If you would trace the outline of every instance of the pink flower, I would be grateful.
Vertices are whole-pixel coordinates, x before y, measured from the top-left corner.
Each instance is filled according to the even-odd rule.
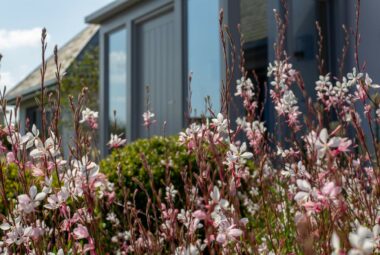
[[[202,220],[206,219],[206,215],[207,217],[206,213],[201,210],[196,210],[195,213],[194,211],[192,215],[194,215],[192,216],[200,220]]]
[[[35,149],[34,149],[30,152],[30,156],[35,159],[39,159],[45,157],[54,157],[59,155],[60,153],[59,142],[57,138],[53,132],[50,132],[50,136],[44,143],[38,138],[35,139]]]
[[[89,252],[90,252],[90,255],[96,255],[94,241],[92,238],[89,238],[88,243],[84,245],[83,253],[84,251],[84,253]]]
[[[39,164],[35,165],[31,165],[31,171],[33,176],[37,177],[41,177],[45,176],[45,173],[43,169],[42,168],[43,166]]]
[[[46,196],[46,193],[43,192],[37,193],[37,189],[36,186],[32,186],[29,191],[29,195],[25,194],[19,195],[18,198],[18,205],[19,209],[25,213],[29,213],[33,212],[36,207],[40,204],[40,201],[44,200]]]
[[[341,138],[339,145],[337,150],[340,152],[347,152],[349,151],[348,147],[352,144],[351,140],[349,140],[346,138]]]
[[[220,230],[216,238],[216,241],[221,244],[227,244],[228,241],[232,241],[235,240],[240,237],[243,233],[243,231],[237,228],[235,228],[237,227],[233,224],[226,228],[220,228]]]
[[[319,157],[322,157],[327,153],[325,152],[329,151],[333,153],[332,156],[341,152],[346,152],[350,150],[348,149],[352,142],[348,139],[347,138],[335,137],[331,137],[330,139],[326,128],[323,128],[320,133],[318,139],[316,142],[316,149],[317,147]],[[331,150],[335,148],[337,149],[333,150]]]
[[[9,164],[14,162],[16,161],[15,156],[13,152],[8,152],[6,156],[7,162],[8,164],[9,162]]]
[[[341,187],[336,186],[334,182],[330,182],[326,184],[325,184],[321,191],[322,191],[322,194],[334,200],[341,191]]]
[[[78,224],[77,228],[74,229],[73,232],[74,237],[76,240],[85,239],[89,237],[89,235],[88,231],[86,227],[80,224]]]
[[[108,143],[107,144],[111,150],[111,148],[117,148],[122,146],[128,141],[125,139],[121,139],[120,134],[119,136],[114,134],[111,134],[111,137]]]
[[[318,213],[319,212],[323,209],[322,204],[320,202],[316,202],[308,201],[302,204],[302,205],[306,210],[308,212]]]
[[[185,132],[180,132],[179,137],[179,143],[182,144],[187,145],[188,151],[192,151],[196,146],[197,142],[197,138],[202,136],[203,128],[195,123],[192,123],[189,128],[186,129]]]
[[[149,126],[157,121],[155,119],[154,121],[155,114],[151,112],[149,110],[145,112],[144,112],[142,116],[143,116],[144,123],[143,125],[148,128],[151,127]]]
[[[98,117],[98,112],[92,110],[88,108],[86,108],[86,109],[82,111],[82,120],[81,118],[80,123],[88,122],[86,123],[93,129],[97,129],[98,125],[97,123]]]
[[[60,207],[65,203],[69,196],[69,194],[66,188],[61,188],[63,189],[59,191],[57,195],[55,194],[50,195],[47,199],[48,203],[49,204],[44,205],[45,208],[52,210],[58,209]]]

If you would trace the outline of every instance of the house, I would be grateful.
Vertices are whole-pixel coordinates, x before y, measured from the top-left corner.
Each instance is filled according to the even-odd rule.
[[[318,50],[317,42],[318,38],[315,22],[319,21],[323,35],[323,56],[325,60],[325,72],[330,72],[333,77],[339,77],[340,61],[342,54],[342,50],[345,43],[345,34],[342,28],[343,24],[346,28],[349,36],[349,46],[345,60],[343,64],[343,73],[352,72],[352,68],[357,67],[355,61],[355,51],[354,47],[355,43],[353,31],[355,31],[356,25],[356,0],[288,0],[289,21],[285,45],[287,53],[293,66],[302,73],[306,89],[309,95],[315,95],[315,82],[318,78],[319,73],[316,57]],[[380,51],[378,50],[380,43],[379,29],[376,25],[379,11],[380,11],[380,1],[372,0],[367,1],[360,1],[360,9],[359,30],[360,34],[359,57],[360,66],[365,66],[365,72],[368,72],[375,83],[380,83],[379,61],[380,57]],[[273,18],[273,8],[284,13],[280,0],[267,0],[268,38],[268,57],[269,61],[274,61],[274,51],[272,46],[276,38],[276,25]],[[274,127],[274,111],[269,104],[265,113],[265,120],[267,125],[270,129]],[[367,121],[363,121],[362,125],[368,135],[370,131]],[[362,106],[358,105],[359,112],[363,112]],[[379,134],[379,130],[375,131]]]
[[[142,114],[148,109],[155,113],[156,123],[150,127],[149,135],[176,134],[185,126],[185,116],[188,115],[192,118],[198,118],[205,113],[205,97],[210,96],[213,109],[220,111],[220,86],[225,73],[219,33],[219,9],[224,8],[224,22],[230,26],[233,38],[238,43],[240,36],[236,28],[238,23],[242,23],[241,29],[246,39],[245,49],[248,70],[257,69],[265,78],[268,52],[267,31],[267,0],[243,0],[239,1],[215,0],[117,0],[86,17],[87,23],[100,25],[99,37],[100,43],[100,144],[107,144],[110,133],[114,133],[114,116],[116,111],[117,132],[122,131],[130,141],[139,138],[148,136],[148,132],[143,126]],[[188,75],[192,72],[191,93],[192,113],[187,111],[190,98],[188,83]],[[103,155],[107,153],[107,149],[103,147]],[[257,9],[257,15],[251,15]],[[239,76],[237,69],[235,77]],[[237,44],[238,54],[240,48]]]
[[[38,104],[36,102],[36,98],[40,96],[41,79],[40,74],[40,65],[28,75],[7,93],[6,97],[10,105],[15,104],[17,98],[21,98],[21,103],[18,115],[20,124],[20,133],[25,133],[27,124],[27,120],[30,126],[34,124],[41,130],[42,119]],[[76,61],[82,59],[85,53],[98,46],[99,40],[98,34],[99,27],[96,25],[89,25],[82,31],[58,50],[59,60],[61,64],[61,71],[66,77],[70,75],[70,71],[75,62]],[[55,73],[56,69],[54,61],[54,56],[50,56],[46,61],[47,65],[45,79],[45,87],[47,91],[55,90],[57,83]],[[63,137],[64,147],[66,153],[68,149],[66,145],[67,145],[71,135],[71,131],[70,128],[62,128],[61,132]],[[47,118],[50,119],[50,113],[47,111]]]
[[[218,30],[218,19],[220,7],[224,9],[226,23],[231,29],[234,41],[239,42],[239,35],[235,30],[236,24],[240,23],[245,39],[244,49],[246,61],[246,69],[256,71],[264,82],[267,63],[275,59],[273,46],[277,36],[277,30],[273,12],[274,8],[283,15],[285,10],[281,4],[282,0],[118,0],[86,17],[86,22],[100,25],[100,100],[102,104],[100,115],[101,144],[105,144],[112,130],[113,113],[116,109],[120,129],[126,132],[129,140],[147,136],[146,130],[142,126],[142,114],[146,109],[146,85],[150,88],[150,107],[157,117],[157,125],[150,130],[151,134],[163,134],[163,124],[166,120],[165,134],[174,134],[184,127],[186,113],[195,119],[204,111],[204,98],[209,95],[216,110],[220,107],[219,92],[224,75],[223,56],[220,45]],[[323,35],[323,57],[325,61],[325,68],[335,76],[339,75],[339,62],[345,38],[342,28],[343,23],[350,32],[355,26],[356,0],[287,0],[288,19],[287,34],[285,46],[288,55],[295,68],[301,72],[309,95],[315,95],[314,86],[319,74],[316,56],[318,49],[318,34],[314,22],[319,21]],[[374,81],[380,82],[378,67],[380,37],[375,26],[380,6],[380,1],[361,1],[360,31],[361,41],[359,52],[361,64],[366,63],[367,69]],[[274,109],[268,100],[264,114],[264,120],[270,130],[274,127]],[[353,47],[349,48],[344,63],[344,73],[356,66]],[[189,87],[187,81],[189,72],[193,73],[191,100],[188,93]],[[196,111],[187,113],[188,100]],[[354,45],[351,34],[350,45]],[[234,75],[239,79],[239,72]]]

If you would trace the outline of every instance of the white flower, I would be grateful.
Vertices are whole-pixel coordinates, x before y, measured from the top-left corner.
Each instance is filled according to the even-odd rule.
[[[219,202],[220,198],[220,194],[219,189],[217,186],[214,186],[213,190],[210,194],[210,199],[211,197],[212,201],[217,202],[215,203]]]
[[[185,246],[180,246],[176,248],[174,255],[200,255],[206,246],[206,244],[201,244],[201,240],[198,239],[196,243],[197,244],[190,244],[189,246],[183,247]]]
[[[110,221],[113,225],[118,226],[120,222],[118,218],[117,219],[117,215],[113,212],[111,212],[107,214],[106,220]]]
[[[295,182],[297,182],[297,185],[300,191],[295,195],[294,200],[298,202],[303,202],[307,201],[310,197],[312,190],[312,188],[309,182],[305,180],[299,179]]]
[[[243,231],[237,228],[235,224],[230,225],[230,223],[226,220],[219,224],[218,233],[216,240],[217,242],[224,245],[228,243],[229,241],[233,241],[239,238],[243,233]]]
[[[213,200],[211,202],[218,204],[219,206],[223,208],[227,208],[229,206],[229,202],[227,200],[223,199],[221,199],[220,194],[219,188],[216,186],[214,186],[213,190],[210,194],[210,198]]]
[[[174,201],[176,196],[178,193],[178,191],[174,188],[173,184],[170,184],[170,186],[165,188],[166,192],[166,199]]]
[[[47,200],[49,204],[45,204],[44,207],[51,210],[54,210],[59,208],[65,203],[69,196],[69,193],[65,187],[62,187],[60,191],[56,194],[53,194],[48,197]]]
[[[156,121],[154,120],[155,114],[151,112],[149,110],[145,112],[142,115],[144,123],[143,125],[147,127],[148,127]]]
[[[126,139],[122,139],[120,136],[119,134],[119,136],[115,134],[111,134],[111,137],[108,143],[106,144],[110,147],[108,148],[117,148],[123,146],[126,142],[127,140]]]
[[[265,126],[264,127],[264,122],[262,122],[255,120],[257,121],[253,121],[252,124],[252,130],[256,132],[258,132],[262,134],[264,134],[266,131],[267,130]]]
[[[380,87],[380,85],[376,84],[374,84],[373,85],[372,80],[369,76],[368,73],[366,73],[365,78],[364,80],[366,85],[372,88],[379,89]]]
[[[60,153],[60,149],[58,145],[58,141],[53,132],[51,132],[51,136],[43,143],[42,142],[38,137],[34,140],[36,148],[31,151],[30,154],[31,157],[36,159],[44,157],[44,156],[49,157],[55,157],[59,155]]]
[[[286,90],[281,98],[279,103],[275,106],[275,108],[279,114],[280,115],[287,113],[291,113],[295,111],[298,108],[295,108],[297,103],[297,99],[293,92],[290,90]]]
[[[31,136],[27,135],[22,136],[20,133],[14,132],[16,133],[13,133],[9,136],[7,136],[7,141],[11,144],[15,146],[21,147],[22,146],[27,144]]]
[[[60,248],[56,254],[52,252],[49,252],[48,255],[64,255],[64,252],[62,248]]]
[[[36,126],[37,125],[33,124],[32,129],[32,131],[27,133],[26,136],[28,137],[28,141],[26,145],[26,147],[27,149],[33,146],[34,144],[34,142],[37,138],[38,140],[39,135],[39,131]]]
[[[27,242],[29,239],[33,231],[33,227],[24,227],[21,223],[21,219],[22,218],[18,217],[15,220],[14,225],[9,225],[8,223],[6,227],[5,228],[3,223],[1,229],[7,231],[6,236],[5,243],[8,245],[14,244],[18,245],[22,245],[22,244]]]
[[[349,240],[352,247],[352,248],[348,253],[348,255],[367,255],[372,254],[374,249],[376,246],[375,240],[374,239],[374,235],[372,231],[366,227],[359,225],[356,232],[351,232],[349,235]]]
[[[241,77],[241,79],[239,80],[237,80],[237,90],[235,94],[234,94],[235,96],[248,97],[248,99],[252,99],[253,95],[254,97],[254,91],[253,93],[254,86],[250,78],[246,79],[245,77]]]
[[[318,151],[318,155],[319,157],[323,157],[329,149],[330,147],[333,148],[338,147],[341,141],[341,139],[337,137],[329,138],[328,132],[326,128],[322,129],[316,142],[316,148]]]
[[[226,157],[226,161],[223,163],[231,167],[235,166],[235,168],[237,168],[243,166],[246,162],[246,160],[252,158],[253,156],[254,155],[250,152],[247,152],[247,146],[245,142],[239,147],[241,148],[237,148],[234,144],[231,143],[230,145],[230,149],[227,153]]]
[[[181,144],[185,144],[189,143],[193,139],[201,135],[202,130],[201,126],[195,123],[193,123],[189,126],[191,127],[186,128],[185,132],[180,132],[179,135],[179,143]]]
[[[37,189],[35,185],[31,186],[29,191],[29,195],[25,194],[19,195],[18,198],[18,208],[25,213],[29,213],[33,212],[36,207],[40,204],[40,201],[44,200],[46,196],[46,193],[43,192],[37,193]]]
[[[89,160],[88,156],[83,156],[81,160],[73,160],[72,162],[72,166],[80,171],[84,176],[88,176],[88,178],[94,177],[98,174],[99,170],[99,166],[95,163]]]
[[[357,83],[357,81],[363,77],[363,73],[357,73],[357,71],[355,67],[354,66],[352,73],[348,73],[347,76],[347,77],[350,81],[350,83],[355,84],[353,83]]]
[[[330,254],[333,255],[340,255],[341,250],[339,237],[336,233],[335,231],[334,231],[331,238],[331,247],[333,250],[334,251]]]
[[[227,119],[225,119],[222,113],[218,113],[216,118],[213,118],[212,121],[213,124],[216,128],[219,133],[225,133],[227,132],[228,124]]]
[[[378,119],[380,119],[380,108],[376,110],[376,114]]]
[[[90,120],[91,119],[92,119],[96,120],[98,117],[98,112],[94,111],[90,110],[92,109],[87,108],[86,109],[82,111],[82,120],[81,118],[80,123],[83,123]]]
[[[319,79],[316,83],[316,87],[314,88],[318,91],[323,91],[328,89],[333,86],[330,80],[330,73],[329,73],[324,76],[322,75],[319,76]]]

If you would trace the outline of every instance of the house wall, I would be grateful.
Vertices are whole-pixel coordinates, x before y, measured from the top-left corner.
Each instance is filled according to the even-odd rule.
[[[379,66],[380,52],[379,48],[380,44],[380,29],[378,25],[378,21],[380,6],[380,1],[376,0],[368,0],[364,1],[361,1],[359,28],[360,35],[359,56],[359,65],[362,66],[365,62],[365,69],[375,84],[380,84],[380,70]],[[346,7],[346,14],[345,20],[348,28],[349,27],[355,28],[355,5],[356,1],[352,0],[347,0]],[[354,55],[355,50],[353,49],[354,41],[353,36],[351,36],[350,49],[348,53],[346,65],[345,66],[345,72],[352,71],[352,68],[356,66]],[[363,114],[361,123],[364,129],[368,141],[372,141],[368,124]],[[357,103],[358,112],[365,112],[361,104]],[[375,130],[378,137],[380,136],[380,130]],[[374,90],[372,95],[379,92]],[[367,143],[371,146],[372,142]],[[369,148],[373,150],[375,148]]]
[[[318,20],[317,13],[317,1],[313,0],[305,0],[301,1],[295,0],[291,0],[289,3],[289,23],[287,39],[287,50],[292,63],[296,69],[300,71],[303,76],[303,79],[305,83],[306,90],[310,96],[315,94],[315,82],[319,74],[317,67],[316,55],[317,51],[317,34],[315,25],[315,21]]]
[[[294,53],[297,52],[300,44],[297,41],[304,36],[312,36],[314,44],[307,43],[308,47],[311,51],[310,55],[315,56],[317,48],[316,42],[317,38],[314,22],[319,18],[318,1],[312,0],[289,0],[289,20],[288,35],[286,49],[292,63],[296,69],[300,70],[305,80],[306,87],[310,95],[314,95],[315,80],[319,79],[318,78],[317,62],[313,59],[297,59]],[[328,69],[334,76],[338,77],[339,64],[338,60],[341,56],[341,53],[344,42],[344,34],[342,28],[343,23],[350,33],[350,44],[344,65],[343,75],[352,71],[352,68],[356,66],[354,55],[354,39],[351,32],[355,27],[356,0],[330,0],[324,2],[328,4],[326,12],[328,28],[322,32],[326,35],[328,57],[327,61]],[[380,84],[380,75],[378,61],[380,58],[380,52],[378,48],[380,44],[380,29],[377,27],[378,13],[380,9],[380,1],[376,0],[361,1],[359,29],[360,33],[359,60],[361,66],[365,63],[365,72],[368,72],[374,83]],[[277,33],[273,16],[268,15],[267,23],[268,25],[268,38],[269,50],[268,55],[269,61],[273,61],[275,57],[273,47],[271,47],[275,41]],[[267,102],[266,117],[269,129],[273,129],[274,125],[274,111],[272,103]],[[280,0],[268,0],[267,12],[270,13],[273,9],[282,10]],[[366,134],[371,134],[367,121],[362,121],[362,125]],[[361,105],[357,104],[356,106],[359,113],[364,111]],[[376,130],[377,134],[380,135],[380,130]]]
[[[315,82],[318,77],[318,71],[316,59],[315,59],[317,43],[317,36],[315,26],[315,22],[317,19],[317,0],[304,0],[300,1],[296,0],[287,0],[289,13],[288,20],[288,24],[286,33],[285,49],[288,56],[295,69],[297,69],[301,73],[305,83],[306,92],[310,95],[314,95]],[[275,52],[273,46],[276,41],[277,35],[277,26],[275,21],[273,9],[276,9],[280,14],[285,12],[280,0],[268,0],[267,5],[268,47],[268,61],[272,63],[275,59]],[[279,136],[282,138],[287,131],[281,130],[275,131],[275,110],[271,100],[267,100],[265,112],[264,113],[269,132],[280,132]],[[301,92],[297,89],[295,89],[296,96],[300,99],[299,103],[300,109],[305,109],[306,103],[303,99]],[[267,97],[269,97],[269,93],[268,91]]]
[[[168,120],[178,123],[178,131],[184,127],[187,96],[188,72],[187,62],[186,23],[186,1],[182,0],[152,0],[150,1],[142,1],[141,3],[131,6],[106,20],[101,20],[100,37],[100,81],[101,85],[100,90],[100,144],[106,144],[109,138],[108,118],[108,111],[109,99],[107,93],[107,80],[108,76],[107,63],[107,38],[109,34],[120,28],[127,28],[127,76],[126,80],[127,92],[126,98],[127,106],[127,134],[129,142],[139,137],[137,128],[141,128],[141,114],[136,114],[135,108],[137,110],[141,100],[136,97],[138,90],[135,86],[139,84],[135,77],[137,73],[136,69],[139,57],[137,47],[140,45],[136,41],[139,23],[143,23],[147,19],[157,17],[157,12],[162,8],[172,5],[174,18],[175,44],[170,54],[174,54],[176,70],[171,73],[174,77],[175,91],[179,87],[181,92],[175,103],[175,111],[180,112],[180,117]],[[231,28],[236,26],[240,21],[240,0],[220,0],[220,7],[224,9],[224,23],[228,24]],[[239,37],[236,29],[231,29],[232,35],[237,43]],[[220,63],[222,78],[226,77],[224,73],[225,69],[223,63]],[[102,155],[107,155],[107,149],[102,147]],[[235,69],[236,74],[232,80],[236,80],[239,70]],[[237,53],[240,50],[237,44]],[[140,126],[136,127],[135,123]]]
[[[359,30],[360,34],[359,57],[359,61],[361,66],[365,61],[366,65],[366,72],[368,72],[375,83],[380,83],[379,61],[380,57],[380,29],[378,25],[380,6],[380,1],[376,0],[367,0],[365,1],[361,1],[361,10]],[[346,10],[347,15],[346,19],[347,27],[355,28],[355,0],[346,0]],[[355,66],[354,49],[351,47],[348,53],[346,68],[350,71]],[[353,47],[354,43],[353,37],[351,37],[351,45]]]

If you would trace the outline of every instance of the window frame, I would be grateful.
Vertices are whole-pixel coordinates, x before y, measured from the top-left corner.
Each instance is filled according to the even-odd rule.
[[[133,133],[134,122],[137,117],[133,114],[135,103],[134,93],[136,89],[133,87],[135,76],[134,74],[135,70],[133,66],[137,57],[134,50],[135,45],[135,29],[136,23],[151,15],[172,6],[176,21],[175,26],[178,44],[174,50],[178,56],[176,61],[180,67],[175,77],[179,84],[182,84],[183,70],[183,60],[185,56],[183,49],[183,18],[183,0],[156,0],[154,1],[147,1],[133,7],[116,15],[110,19],[101,23],[99,35],[100,56],[99,67],[100,72],[99,76],[100,82],[99,96],[100,100],[99,128],[100,151],[102,158],[110,153],[106,145],[109,139],[109,127],[108,114],[109,110],[108,93],[108,64],[106,64],[108,51],[107,38],[108,34],[121,28],[125,28],[127,31],[126,49],[127,53],[127,75],[126,79],[127,91],[126,99],[127,103],[127,129],[125,133],[128,141],[138,138]],[[184,97],[182,97],[180,106],[184,109],[183,106]],[[184,117],[180,121],[182,126],[184,126]],[[184,87],[181,87],[183,93]]]
[[[128,67],[128,51],[129,53],[128,44],[128,30],[127,25],[122,25],[110,30],[105,33],[105,40],[104,65],[105,71],[104,84],[105,92],[104,90],[105,103],[103,107],[104,115],[103,122],[105,122],[105,127],[103,133],[109,137],[111,128],[110,127],[110,119],[114,116],[109,116],[110,112],[110,99],[109,95],[110,89],[110,72],[109,68],[110,62],[109,63],[110,45],[110,39],[112,34],[125,30],[125,34],[126,38],[125,37],[126,46],[125,44],[126,61],[125,65],[126,69],[125,71],[126,75],[125,79],[126,91],[126,116],[123,117],[127,120],[126,126],[126,130],[124,130],[124,136],[126,137],[127,132],[128,128],[128,109],[130,108],[128,104],[130,99],[128,95],[130,93],[128,90],[129,86],[128,81],[128,76],[130,75]]]

